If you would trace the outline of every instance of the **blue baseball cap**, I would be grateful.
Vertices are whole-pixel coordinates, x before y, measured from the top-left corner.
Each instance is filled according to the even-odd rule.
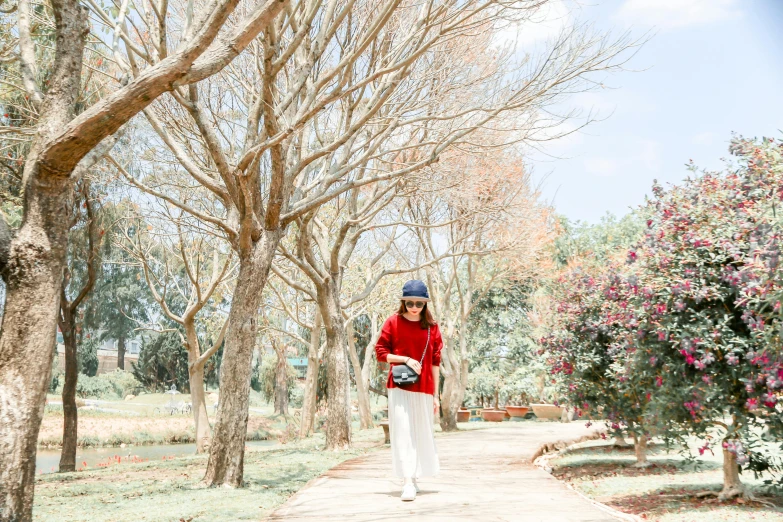
[[[409,280],[404,284],[401,298],[402,300],[410,298],[420,299],[425,301],[429,301],[429,295],[427,287],[425,283],[419,280]]]

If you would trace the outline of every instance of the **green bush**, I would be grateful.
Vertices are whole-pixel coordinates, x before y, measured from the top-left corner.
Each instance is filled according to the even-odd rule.
[[[304,394],[304,387],[297,384],[294,384],[289,390],[290,400],[289,405],[294,408],[301,408],[303,404]]]
[[[77,365],[79,373],[93,377],[97,374],[99,363],[97,355],[98,344],[93,336],[84,340],[77,348]]]
[[[116,369],[114,371],[101,376],[109,381],[115,392],[119,397],[124,399],[129,394],[137,395],[145,390],[142,383],[137,380],[132,373]]]
[[[78,397],[85,398],[110,399],[116,399],[118,396],[110,382],[102,376],[93,377],[82,375],[77,384],[76,393]]]
[[[143,390],[143,385],[129,373],[118,369],[112,372],[92,377],[84,375],[80,376],[77,386],[77,395],[82,398],[113,399],[121,399],[130,394],[137,394]]]
[[[277,357],[264,357],[260,366],[259,377],[260,392],[263,394],[265,400],[269,403],[274,402],[275,390],[275,383],[277,363]],[[296,387],[297,373],[291,364],[286,363],[287,367],[287,376],[289,403],[293,405],[293,394]]]
[[[137,363],[133,364],[133,374],[138,381],[142,383],[147,390],[155,391],[168,389],[174,383],[179,391],[189,393],[188,358],[187,352],[178,333],[172,331],[164,333],[153,338],[144,340],[142,346]]]
[[[58,393],[61,389],[60,385],[62,380],[64,383],[64,378],[63,374],[59,370],[57,366],[57,359],[53,364],[54,369],[53,369],[49,387],[49,393]]]

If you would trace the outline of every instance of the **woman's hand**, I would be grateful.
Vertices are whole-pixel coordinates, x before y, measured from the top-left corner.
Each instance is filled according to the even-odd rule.
[[[434,411],[434,415],[438,415],[440,407],[439,398],[437,393],[433,395],[434,399],[433,401]]]
[[[408,366],[418,374],[420,375],[421,373],[422,368],[420,362],[415,360],[411,358],[410,357],[406,363],[407,365]]]

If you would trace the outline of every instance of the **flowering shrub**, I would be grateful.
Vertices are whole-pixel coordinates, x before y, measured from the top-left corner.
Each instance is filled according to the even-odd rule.
[[[637,379],[650,377],[634,372],[632,364],[636,349],[635,333],[638,325],[637,313],[631,304],[638,293],[638,279],[634,274],[626,275],[616,263],[605,269],[594,268],[588,273],[581,268],[562,275],[555,287],[557,307],[557,324],[541,342],[553,377],[560,380],[562,392],[579,417],[584,414],[599,415],[608,421],[607,425],[615,435],[632,434],[635,438],[647,436],[650,420],[649,404],[651,395],[641,390],[645,389]],[[645,461],[644,455],[640,454],[641,463]]]
[[[734,140],[730,151],[739,159],[727,172],[698,174],[667,190],[656,184],[643,212],[649,217],[643,240],[625,254],[627,266],[567,277],[560,281],[558,308],[562,319],[542,345],[550,356],[552,373],[570,375],[564,382],[576,398],[585,397],[602,404],[613,426],[655,425],[658,432],[671,437],[698,435],[708,441],[701,451],[706,451],[717,426],[722,429],[722,447],[729,464],[724,467],[724,497],[742,493],[736,464],[760,471],[771,464],[747,448],[757,445],[751,440],[763,427],[771,437],[783,438],[780,401],[783,388],[783,357],[780,350],[783,331],[783,268],[780,264],[780,243],[783,236],[783,219],[778,216],[783,195],[783,148],[772,140]]]
[[[778,287],[776,251],[780,228],[775,217],[775,208],[783,196],[783,173],[780,146],[766,140],[763,144],[737,140],[731,149],[740,159],[739,168],[724,174],[707,174],[686,180],[683,185],[666,191],[656,185],[653,189],[654,199],[648,202],[651,217],[643,244],[631,254],[637,258],[635,270],[645,282],[638,302],[640,347],[635,371],[653,374],[659,383],[668,421],[691,433],[701,433],[715,425],[726,425],[728,439],[751,424],[773,422],[779,428],[779,416],[774,415],[783,374],[779,339],[780,313],[770,313],[769,291]]]

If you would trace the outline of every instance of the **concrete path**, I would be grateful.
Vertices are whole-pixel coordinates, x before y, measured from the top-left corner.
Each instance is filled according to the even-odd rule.
[[[443,435],[436,438],[442,473],[436,478],[423,479],[420,484],[422,490],[414,502],[403,502],[399,499],[402,483],[391,474],[390,449],[386,449],[343,463],[312,482],[271,515],[269,521],[404,521],[428,522],[467,521],[617,522],[615,518],[598,509],[554,478],[530,463],[530,458],[542,443],[576,439],[589,433],[582,423],[507,422],[498,427]]]

